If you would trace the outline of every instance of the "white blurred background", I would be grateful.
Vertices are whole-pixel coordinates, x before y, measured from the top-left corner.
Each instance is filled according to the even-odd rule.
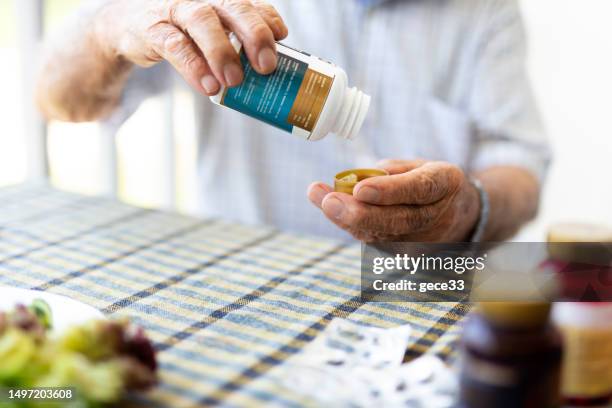
[[[612,25],[609,20],[612,15],[612,2],[605,0],[521,0],[530,39],[530,55],[529,68],[534,86],[554,150],[555,159],[548,178],[540,215],[537,220],[520,234],[520,238],[526,240],[543,238],[547,226],[554,222],[569,220],[612,224]]]
[[[607,0],[521,0],[530,38],[530,73],[554,150],[555,160],[548,177],[540,217],[520,233],[518,239],[538,241],[544,239],[547,225],[561,221],[581,221],[612,224],[612,23],[612,2]],[[163,155],[164,139],[162,117],[163,99],[151,99],[121,129],[117,139],[119,174],[119,198],[135,205],[153,207],[166,205],[159,181],[164,178]],[[21,78],[23,67],[19,60],[14,0],[0,0],[0,139],[0,186],[25,181],[27,171],[22,107],[31,96],[23,93]],[[48,132],[51,180],[56,187],[87,194],[100,193],[100,181],[103,177],[100,159],[101,137],[95,124],[71,124],[51,123]],[[189,94],[180,92],[175,95],[176,179],[176,209],[187,213],[194,211],[195,159],[196,146],[193,132],[184,125],[190,123]],[[79,0],[47,0],[44,18],[46,30],[53,30],[70,11],[79,4]]]

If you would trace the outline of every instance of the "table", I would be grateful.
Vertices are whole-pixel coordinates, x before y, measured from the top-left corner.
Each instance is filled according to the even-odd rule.
[[[360,301],[360,246],[325,239],[288,234],[266,226],[247,226],[214,219],[199,219],[172,213],[134,207],[105,198],[89,197],[63,192],[44,186],[21,185],[0,189],[0,285],[39,289],[68,296],[98,308],[111,317],[126,316],[144,327],[155,343],[160,364],[160,385],[149,394],[130,397],[130,404],[137,406],[177,407],[222,405],[235,406],[310,406],[313,402],[293,394],[279,385],[278,376],[281,365],[308,344],[333,318],[341,317],[365,324],[386,327],[410,323],[415,331],[415,343],[406,351],[406,360],[428,352],[450,359],[459,329],[456,323],[467,313],[468,305],[447,303],[364,303]]]

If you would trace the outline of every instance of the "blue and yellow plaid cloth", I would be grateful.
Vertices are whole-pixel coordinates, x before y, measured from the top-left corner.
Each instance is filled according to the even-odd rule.
[[[130,404],[149,407],[234,406],[301,406],[314,404],[278,385],[279,367],[312,340],[334,317],[343,317],[363,324],[387,327],[409,323],[415,329],[414,344],[407,350],[406,358],[411,359],[425,353],[434,353],[444,358],[451,356],[459,329],[457,323],[467,312],[467,305],[447,303],[361,303],[360,298],[360,247],[327,240],[286,234],[268,227],[251,227],[210,219],[198,219],[165,212],[137,208],[106,199],[80,196],[43,187],[17,186],[0,190],[0,285],[44,290],[70,297],[94,306],[110,316],[127,316],[144,327],[155,342],[160,363],[160,385],[149,394],[132,397]]]

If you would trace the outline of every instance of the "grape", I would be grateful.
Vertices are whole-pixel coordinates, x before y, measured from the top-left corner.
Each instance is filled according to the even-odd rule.
[[[45,329],[42,323],[34,313],[24,305],[19,304],[15,308],[13,312],[9,314],[9,324],[30,333],[35,338],[39,340],[43,339],[45,334]]]
[[[116,354],[120,348],[122,343],[123,331],[122,323],[117,322],[95,321],[91,321],[81,325],[69,328],[59,340],[61,347],[70,350],[81,353],[85,355],[92,360],[97,361],[109,358]]]
[[[142,328],[139,327],[132,330],[126,331],[124,351],[125,349],[125,354],[133,357],[150,369],[151,371],[155,371],[157,369],[157,365],[154,348],[149,338],[147,338]]]
[[[29,310],[34,313],[45,329],[52,329],[52,315],[50,307],[47,302],[41,299],[34,299],[30,305]]]
[[[24,332],[15,328],[9,328],[0,337],[0,382],[7,381],[12,381],[19,377],[20,373],[23,372],[30,361],[34,357],[36,350],[36,345],[34,340]]]
[[[48,374],[40,379],[36,386],[41,387],[74,387],[79,395],[89,401],[104,402],[108,403],[117,401],[123,393],[123,386],[122,369],[121,364],[113,360],[96,363],[89,360],[84,356],[78,353],[64,351],[59,353],[54,359],[53,364]]]

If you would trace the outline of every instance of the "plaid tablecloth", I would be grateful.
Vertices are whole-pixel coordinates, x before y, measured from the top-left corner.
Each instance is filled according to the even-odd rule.
[[[278,379],[283,363],[297,353],[337,316],[365,324],[386,327],[410,323],[414,329],[414,344],[406,351],[407,360],[428,352],[449,357],[458,332],[457,321],[465,315],[467,307],[461,304],[438,303],[401,304],[360,302],[360,246],[311,237],[291,235],[266,227],[245,226],[212,219],[198,219],[166,212],[137,208],[102,198],[80,196],[43,187],[16,186],[0,189],[0,285],[39,289],[67,296],[94,306],[110,316],[127,316],[144,327],[155,342],[160,363],[160,386],[147,395],[133,397],[133,405],[173,407],[222,405],[237,406],[305,406],[313,403],[282,388]]]

